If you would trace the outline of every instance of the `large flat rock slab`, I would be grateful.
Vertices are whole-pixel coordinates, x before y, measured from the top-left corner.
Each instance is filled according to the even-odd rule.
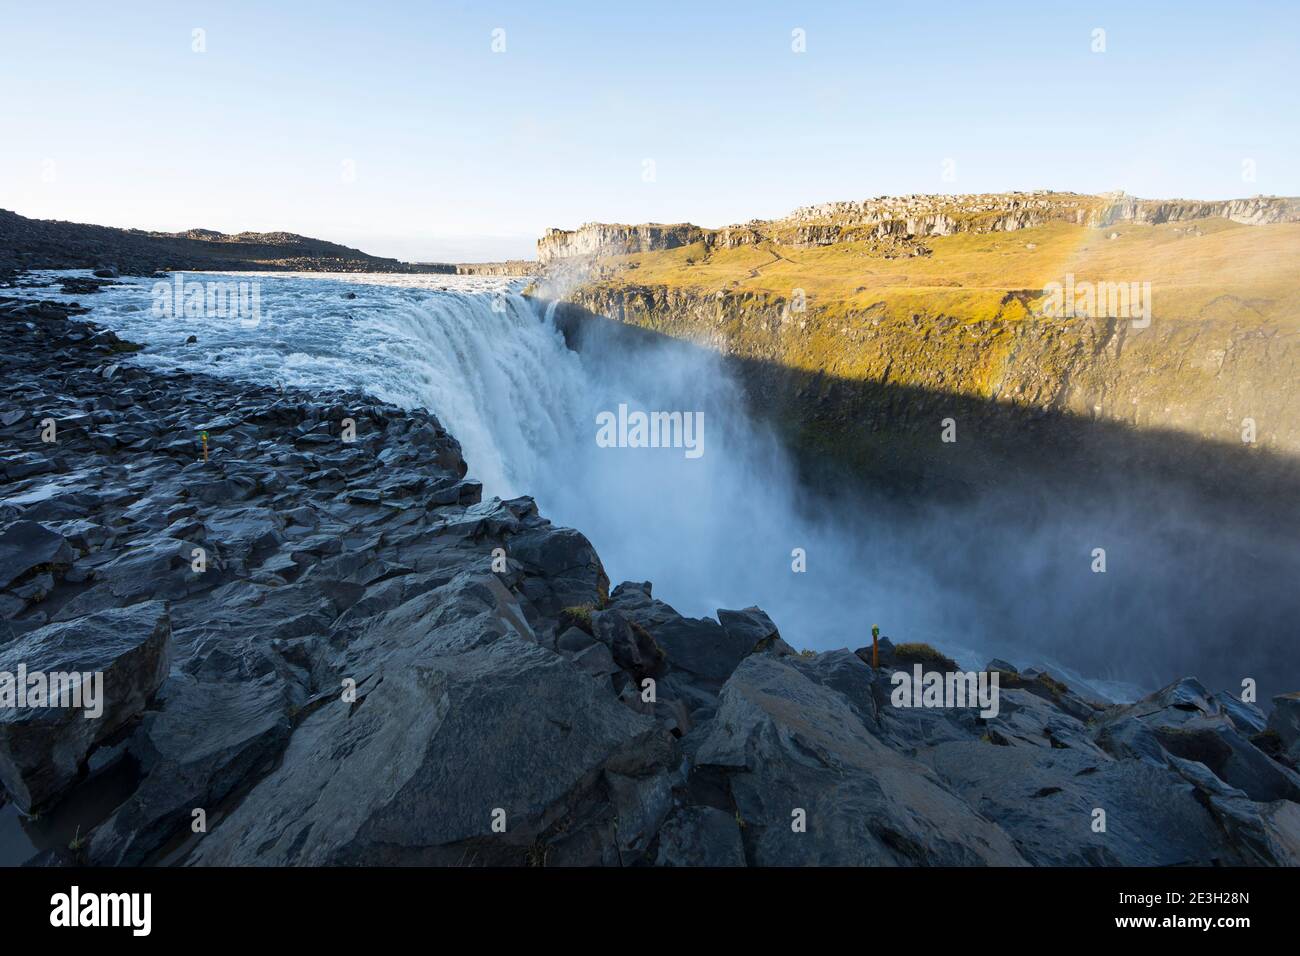
[[[582,806],[591,801],[606,772],[642,778],[663,771],[663,752],[655,740],[666,736],[651,719],[632,712],[579,668],[525,636],[510,593],[469,576],[419,596],[380,617],[354,647],[356,700],[332,691],[295,730],[280,763],[198,847],[190,861],[197,864],[252,865],[521,863],[542,834],[561,819],[569,840],[583,829]],[[613,844],[612,821],[606,821],[598,843]],[[566,862],[548,853],[550,863]]]
[[[760,865],[1021,865],[1025,862],[1008,835],[943,785],[929,769],[893,751],[868,731],[844,697],[801,672],[790,660],[757,653],[744,660],[722,689],[720,709],[695,757],[698,765],[726,772],[752,864]]]
[[[165,604],[155,601],[88,615],[72,621],[51,624],[28,633],[0,648],[0,674],[38,675],[73,674],[100,675],[80,688],[83,706],[88,693],[99,698],[92,701],[93,707],[35,706],[0,708],[0,780],[21,810],[34,810],[54,798],[75,781],[91,748],[142,711],[169,671],[171,656],[171,623]]]

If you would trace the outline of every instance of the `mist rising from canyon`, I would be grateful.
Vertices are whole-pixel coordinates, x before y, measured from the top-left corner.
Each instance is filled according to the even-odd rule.
[[[256,329],[218,329],[203,320],[158,321],[149,315],[148,284],[137,280],[108,291],[92,318],[156,347],[143,361],[179,365],[196,361],[222,374],[292,385],[361,388],[382,399],[433,410],[463,445],[470,470],[489,496],[534,495],[544,515],[587,534],[613,580],[653,580],[656,595],[692,617],[755,604],[768,611],[792,645],[817,650],[867,644],[873,623],[896,641],[927,641],[971,667],[998,655],[1020,666],[1049,663],[1122,695],[1194,673],[1215,689],[1238,691],[1245,676],[1260,682],[1260,699],[1298,683],[1281,650],[1296,613],[1294,549],[1204,511],[1196,498],[1137,472],[1070,496],[1009,469],[998,489],[912,497],[881,493],[848,480],[810,482],[807,464],[788,453],[720,354],[664,337],[630,347],[623,337],[594,325],[566,341],[548,307],[496,283],[416,287],[279,277],[264,282],[263,298],[270,320]],[[704,412],[704,455],[690,459],[681,448],[610,448],[596,443],[597,417],[624,404],[639,411]],[[1106,572],[1094,572],[1095,548],[1106,549]]]
[[[596,477],[594,487],[621,489],[619,496],[582,502],[579,487],[554,489],[562,512],[587,513],[585,525],[614,574],[654,567],[657,592],[692,615],[739,603],[758,603],[769,611],[793,644],[817,650],[868,643],[872,623],[898,641],[927,641],[974,667],[996,654],[1020,666],[1035,664],[1068,668],[1119,695],[1160,685],[1182,674],[1196,674],[1212,685],[1240,693],[1243,677],[1278,690],[1297,676],[1288,670],[1286,642],[1297,608],[1286,581],[1294,580],[1298,558],[1289,537],[1269,535],[1212,506],[1193,491],[1151,472],[1123,470],[1094,483],[1053,481],[1008,461],[996,487],[911,495],[873,488],[840,471],[830,482],[816,462],[794,462],[769,429],[753,419],[726,362],[715,353],[676,340],[645,337],[631,350],[619,326],[589,323],[572,338],[582,357],[589,394],[609,403],[634,396],[653,409],[706,408],[710,451],[697,463],[654,449],[592,450],[582,470]],[[806,555],[806,572],[792,571],[796,547]],[[1105,571],[1099,570],[1095,549],[1105,549]],[[960,435],[949,453],[965,455]],[[933,441],[940,441],[940,422],[934,421]]]

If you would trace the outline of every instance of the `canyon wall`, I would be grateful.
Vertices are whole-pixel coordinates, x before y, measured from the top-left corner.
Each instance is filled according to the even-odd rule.
[[[805,456],[896,483],[996,483],[1010,466],[1089,473],[1116,466],[1163,470],[1212,487],[1229,477],[1242,488],[1276,487],[1262,476],[1293,475],[1300,453],[1300,296],[1286,266],[1300,247],[1300,200],[1263,197],[1209,203],[1052,193],[1016,193],[996,196],[918,196],[806,207],[783,219],[709,231],[690,226],[586,226],[571,234],[552,229],[538,244],[551,280],[536,291],[565,300],[564,321],[612,322],[688,341],[730,357],[746,383],[755,411],[774,421]],[[1118,318],[1102,307],[1071,314],[1046,311],[1045,279],[1076,272],[1094,279],[1142,277],[1160,291],[1144,317]],[[957,442],[940,440],[946,420],[953,422]]]
[[[1218,218],[1250,225],[1300,221],[1300,199],[1262,196],[1221,201],[1139,199],[1119,192],[1097,196],[1043,191],[1023,193],[976,195],[918,195],[803,206],[782,219],[756,221],[708,230],[688,223],[631,225],[587,223],[575,230],[549,229],[538,242],[538,258],[544,264],[585,257],[617,256],[675,248],[702,241],[706,249],[729,248],[771,240],[798,247],[864,239],[943,236],[966,232],[1003,232],[1036,227],[1053,221],[1103,228],[1124,222],[1155,224]]]
[[[643,582],[612,583],[587,537],[544,518],[532,497],[484,498],[457,441],[433,415],[349,391],[310,392],[137,364],[128,357],[142,347],[80,318],[83,307],[1,296],[0,437],[14,450],[0,464],[0,673],[98,670],[106,680],[102,722],[61,707],[0,707],[0,864],[52,866],[619,866],[1300,865],[1300,725],[1296,694],[1276,694],[1273,713],[1185,677],[1131,704],[1109,703],[1038,668],[996,659],[970,678],[997,689],[991,709],[896,699],[901,674],[958,671],[958,664],[927,644],[882,639],[872,648],[796,652],[761,608],[718,609],[715,617],[685,618]],[[1089,807],[1121,807],[1131,822],[1100,835],[1086,826]],[[59,438],[41,440],[47,415]]]
[[[601,321],[597,316],[693,342],[733,357],[757,412],[779,423],[795,447],[814,456],[825,456],[861,474],[907,482],[938,479],[971,482],[1001,481],[999,464],[1020,459],[1051,467],[1054,448],[1076,467],[1085,442],[1090,465],[1204,469],[1204,479],[1254,463],[1273,471],[1300,452],[1300,335],[1218,321],[1160,323],[1138,330],[1127,320],[1083,318],[1051,323],[1005,319],[966,324],[948,316],[935,319],[828,315],[814,310],[792,316],[788,300],[751,294],[698,296],[680,289],[588,287],[572,291],[570,320]],[[953,420],[958,443],[942,442],[942,422]],[[1139,434],[1151,438],[1140,452],[1134,443]]]
[[[538,263],[534,260],[507,260],[495,262],[460,263],[455,266],[456,273],[460,275],[475,275],[520,277],[534,275],[538,270]]]
[[[1239,441],[1244,418],[1254,419],[1258,445],[1300,453],[1300,336],[1223,321],[1160,323],[1138,329],[1130,319],[1074,318],[1051,323],[1008,319],[967,323],[946,316],[934,320],[882,318],[866,313],[844,319],[811,309],[801,315],[791,314],[788,300],[756,294],[716,294],[703,297],[665,287],[612,289],[593,286],[573,291],[572,301],[600,315],[691,340],[742,359],[793,369],[815,366],[819,393],[833,392],[835,381],[861,379],[886,385],[893,382],[933,392],[940,407],[943,393],[1009,404],[1040,412],[1065,411],[1087,418],[1102,417],[1146,429],[1171,428],[1213,441]]]

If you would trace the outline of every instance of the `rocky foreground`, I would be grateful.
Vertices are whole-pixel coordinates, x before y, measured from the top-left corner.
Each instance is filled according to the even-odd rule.
[[[551,526],[529,498],[482,500],[454,438],[433,418],[350,393],[311,395],[139,368],[114,334],[68,316],[78,308],[0,299],[7,346],[0,358],[0,672],[102,671],[104,711],[95,719],[55,708],[0,709],[0,780],[29,830],[61,815],[81,814],[73,841],[34,855],[31,863],[149,864],[746,865],[1294,864],[1300,861],[1300,694],[1275,699],[1271,715],[1186,678],[1131,706],[1102,706],[1044,674],[993,661],[1001,681],[999,716],[985,720],[973,709],[900,709],[890,703],[894,669],[954,667],[924,645],[882,643],[879,670],[867,650],[796,654],[761,609],[719,610],[717,620],[683,618],[641,582],[610,588],[598,555],[579,531]]]

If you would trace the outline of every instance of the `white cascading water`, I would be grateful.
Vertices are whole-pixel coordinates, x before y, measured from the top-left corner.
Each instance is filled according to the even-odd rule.
[[[1131,697],[1134,683],[1150,688],[1185,673],[1234,672],[1237,662],[1214,664],[1202,649],[1222,646],[1224,632],[1271,633],[1278,627],[1256,595],[1268,567],[1287,567],[1268,553],[1229,561],[1222,532],[1160,493],[1053,502],[1038,517],[1022,521],[1024,487],[975,503],[938,501],[902,510],[829,503],[800,484],[788,456],[746,410],[741,391],[714,352],[664,338],[652,346],[629,348],[596,338],[572,352],[546,313],[518,294],[519,280],[455,276],[201,275],[191,279],[259,282],[261,321],[253,328],[233,319],[160,318],[153,312],[153,280],[128,278],[87,300],[93,320],[151,348],[136,357],[140,363],[311,389],[339,387],[363,391],[403,407],[428,407],[461,442],[472,475],[483,482],[485,496],[533,495],[544,515],[587,534],[614,581],[653,580],[656,595],[690,616],[712,615],[718,607],[762,606],[794,645],[817,650],[866,645],[873,622],[897,639],[928,641],[971,668],[998,654],[1020,664],[1068,661],[1113,697]],[[703,455],[690,459],[682,448],[609,448],[597,444],[597,416],[625,404],[633,411],[704,412]],[[1102,540],[1125,559],[1124,574],[1089,574],[1089,550]],[[793,571],[795,548],[806,554],[806,572]],[[1099,635],[1125,653],[1099,653]],[[1055,664],[1058,674],[1078,680],[1074,670]],[[29,294],[61,298],[46,288]]]
[[[516,291],[519,281],[455,276],[201,275],[189,279],[259,281],[261,321],[253,328],[231,319],[157,317],[153,309],[153,280],[129,278],[94,297],[91,319],[151,348],[137,357],[142,363],[307,388],[346,387],[404,406],[430,408],[461,443],[472,475],[483,482],[486,495],[533,495],[545,516],[585,532],[600,553],[612,580],[653,580],[656,594],[690,616],[711,615],[719,607],[763,606],[793,643],[807,647],[862,646],[873,623],[899,613],[900,602],[912,603],[908,630],[960,652],[963,642],[944,635],[935,595],[941,586],[872,553],[868,542],[795,514],[799,489],[786,454],[746,413],[739,387],[725,374],[717,357],[685,346],[583,355],[570,350],[549,317]],[[621,402],[632,410],[704,412],[703,455],[689,459],[682,448],[610,448],[597,445],[597,414],[616,411]],[[793,571],[796,547],[806,554],[807,572]]]

